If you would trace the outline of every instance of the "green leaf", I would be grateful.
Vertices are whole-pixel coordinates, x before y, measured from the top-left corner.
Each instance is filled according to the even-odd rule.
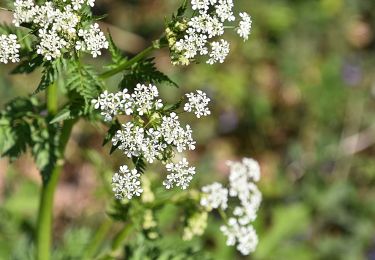
[[[108,41],[109,45],[109,47],[108,49],[111,55],[111,58],[113,63],[105,67],[108,69],[112,69],[116,68],[123,63],[125,63],[127,60],[123,55],[120,49],[116,46],[114,42],[111,34],[109,33]]]
[[[8,149],[3,152],[3,156],[6,156],[10,158],[10,160],[14,160],[20,156],[21,154],[26,152],[27,148],[31,143],[31,138],[30,140],[31,132],[29,125],[25,122],[21,122],[15,124],[11,126],[10,136],[9,136],[12,141],[13,145],[10,145]]]
[[[103,142],[103,146],[107,144],[108,142],[112,140],[112,139],[115,135],[117,131],[121,129],[121,123],[116,119],[113,123],[112,121],[110,128],[108,130]]]
[[[35,94],[36,94],[44,90],[49,86],[56,81],[58,74],[58,65],[57,67],[58,59],[57,61],[49,62],[44,63],[43,67],[44,67],[41,80],[37,88],[34,93]]]
[[[143,157],[141,156],[137,157],[133,156],[132,159],[133,162],[135,167],[139,173],[143,174],[146,168],[146,164]]]
[[[169,113],[167,112],[172,112],[178,109],[181,105],[184,100],[184,98],[180,98],[180,99],[177,103],[170,105],[165,106],[163,109],[163,111]]]
[[[70,111],[69,107],[65,107],[58,113],[57,114],[50,122],[50,124],[52,124],[64,121],[70,119],[72,119],[71,110]]]
[[[178,8],[177,13],[177,17],[183,16],[185,13],[187,9],[187,2],[188,4],[187,0],[184,0],[181,6]]]
[[[49,119],[45,114],[45,107],[39,104],[38,100],[34,97],[28,98],[17,98],[8,103],[5,108],[0,114],[0,153],[4,156],[6,156],[13,160],[30,149],[35,160],[37,166],[40,170],[44,181],[48,180],[50,172],[56,163],[59,153],[58,147],[61,130],[59,124],[48,124]]]
[[[40,66],[42,65],[43,61],[43,57],[39,55],[34,55],[28,59],[21,62],[16,68],[11,71],[11,74],[20,74],[27,73],[27,74],[31,73]]]
[[[39,116],[41,107],[39,105],[37,99],[30,97],[32,98],[17,98],[13,100],[6,105],[4,110],[0,114],[0,153],[4,156],[8,156],[12,161],[18,157],[27,150],[27,148],[31,143],[31,130],[29,124],[32,119],[34,115]]]
[[[59,118],[53,118],[54,122],[63,120],[76,118],[80,116],[84,116],[89,118],[93,116],[93,109],[91,103],[93,99],[98,97],[102,90],[102,85],[96,74],[91,67],[80,64],[78,61],[72,61],[67,64],[67,69],[66,76],[68,79],[65,86],[68,93],[69,103],[65,106],[64,111],[58,114]]]
[[[38,120],[34,120],[31,129],[31,150],[37,166],[41,173],[43,181],[48,181],[53,168],[56,164],[57,160],[59,156],[59,145],[60,129],[58,124],[49,124],[45,118],[42,118]]]
[[[149,58],[135,64],[130,70],[126,72],[120,84],[120,89],[127,88],[131,90],[137,85],[135,84],[141,83],[145,84],[147,83],[152,84],[156,84],[166,82],[173,86],[178,87],[178,85],[174,82],[167,76],[161,72],[156,69],[154,61],[154,58]]]

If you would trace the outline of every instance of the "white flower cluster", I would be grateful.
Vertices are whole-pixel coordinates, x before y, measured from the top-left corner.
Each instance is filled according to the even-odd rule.
[[[46,60],[50,60],[58,58],[66,51],[68,52],[74,49],[90,52],[94,58],[101,54],[101,49],[108,49],[108,43],[104,35],[100,30],[98,24],[91,24],[88,30],[82,28],[80,12],[84,5],[90,6],[94,6],[94,0],[73,0],[68,2],[64,0],[65,6],[56,8],[53,3],[48,1],[41,5],[37,5],[31,0],[16,0],[14,4],[15,8],[13,22],[17,27],[24,23],[31,24],[32,28],[37,30],[38,41],[37,48],[37,53],[43,56]]]
[[[172,188],[175,184],[177,187],[181,187],[181,189],[186,189],[189,185],[190,182],[193,178],[194,173],[195,175],[195,167],[189,167],[189,164],[185,157],[181,161],[176,164],[172,163],[167,164],[166,167],[167,171],[171,173],[167,175],[167,179],[163,182],[163,185],[168,189]]]
[[[84,39],[81,41],[77,41],[76,44],[76,49],[79,50],[85,51],[89,51],[94,58],[101,55],[101,49],[108,49],[109,45],[104,34],[100,29],[98,23],[93,23],[88,30],[80,29],[78,32],[78,36],[82,37]]]
[[[116,93],[109,93],[106,91],[99,96],[98,99],[92,100],[95,109],[99,109],[104,117],[104,121],[111,121],[116,115],[123,115],[132,116],[132,120],[121,125],[121,129],[117,131],[112,140],[113,145],[117,147],[129,158],[140,157],[144,158],[149,163],[153,163],[156,159],[166,163],[176,155],[174,149],[181,153],[187,150],[194,150],[196,143],[192,136],[192,128],[188,125],[182,126],[176,113],[165,110],[161,99],[158,98],[159,94],[156,86],[152,85],[137,84],[134,90],[131,94],[125,89]],[[190,167],[185,157],[179,162],[166,164],[166,168],[169,173],[163,184],[167,189],[177,186],[183,189],[187,188],[195,173],[195,167]],[[193,100],[189,106],[197,113],[198,108],[200,114],[207,114],[207,111],[203,112],[200,110],[207,110],[206,105],[199,107],[198,101],[201,100],[207,104],[208,100],[202,91],[199,97],[191,96]]]
[[[252,23],[251,17],[247,14],[247,13],[243,12],[239,14],[242,19],[241,20],[237,29],[237,34],[245,40],[248,40],[249,35],[250,35]]]
[[[126,198],[130,199],[134,196],[140,196],[140,194],[144,191],[141,187],[140,178],[140,174],[138,173],[136,169],[130,170],[129,170],[128,166],[125,165],[120,167],[119,172],[120,173],[115,173],[112,178],[112,188],[116,198],[119,199]]]
[[[227,209],[228,205],[227,203],[228,201],[228,189],[224,188],[222,184],[217,182],[215,182],[210,185],[207,185],[202,188],[202,191],[204,195],[201,199],[200,203],[201,205],[209,210],[220,208],[223,210]]]
[[[255,251],[256,247],[258,243],[258,237],[254,228],[252,225],[243,225],[238,222],[236,218],[230,218],[227,225],[221,226],[220,229],[227,238],[226,244],[229,246],[235,246],[237,242],[237,248],[243,255],[247,255]]]
[[[233,197],[238,199],[239,205],[235,206],[232,212],[232,217],[230,217],[226,225],[221,226],[221,230],[227,238],[227,246],[233,246],[237,244],[237,248],[243,255],[247,255],[254,251],[258,243],[258,237],[251,223],[256,219],[256,214],[261,202],[262,197],[261,193],[254,182],[260,181],[260,169],[259,165],[254,159],[245,158],[240,162],[227,162],[230,168],[229,181],[229,189],[225,188],[219,183],[214,183],[202,188],[203,195],[200,204],[208,210],[220,208],[225,211],[228,207],[228,198]]]
[[[226,25],[226,22],[233,22],[237,18],[234,16],[233,9],[234,5],[233,0],[191,0],[191,5],[195,15],[187,22],[187,27],[183,36],[177,36],[178,40],[171,47],[172,52],[178,55],[172,55],[172,60],[174,56],[179,57],[177,60],[172,61],[177,64],[188,65],[190,61],[199,55],[203,56],[208,55],[209,57],[207,61],[208,64],[213,64],[218,62],[223,63],[229,52],[230,48],[230,44],[222,38],[217,41],[213,40],[214,38],[223,36],[226,28],[231,27]],[[235,26],[237,34],[245,40],[247,40],[251,29],[251,19],[249,15],[243,12],[239,14],[242,19],[237,28]]]
[[[188,99],[188,103],[185,104],[184,109],[185,111],[190,112],[194,112],[198,119],[202,116],[206,116],[212,114],[207,106],[210,101],[210,100],[205,93],[200,90],[197,90],[197,94],[193,93],[190,93],[186,94],[186,95]]]
[[[14,63],[19,61],[19,50],[20,46],[17,42],[17,36],[13,34],[8,34],[10,35],[0,35],[0,62],[3,63],[8,64],[6,63],[10,62]]]

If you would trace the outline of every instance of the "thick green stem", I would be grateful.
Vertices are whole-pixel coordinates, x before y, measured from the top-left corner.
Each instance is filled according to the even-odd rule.
[[[40,201],[38,217],[37,224],[37,248],[36,246],[38,260],[46,260],[50,259],[51,236],[52,218],[54,192],[58,182],[61,169],[61,166],[56,166],[51,174],[50,178],[45,185],[43,183]]]
[[[58,109],[58,88],[56,83],[53,83],[47,88],[46,93],[46,99],[48,112],[50,116],[52,116],[56,114]]]
[[[69,139],[71,132],[76,120],[70,120],[65,122],[62,128],[58,150],[59,154],[59,158],[55,166],[48,177],[43,181],[38,214],[36,236],[37,241],[36,250],[36,258],[39,260],[46,260],[50,259],[51,238],[53,210],[53,203],[55,190],[58,183],[61,170],[63,166],[64,160],[63,160],[65,148]],[[58,106],[58,93],[56,84],[53,84],[48,87],[47,94],[47,106],[50,117],[57,113]]]

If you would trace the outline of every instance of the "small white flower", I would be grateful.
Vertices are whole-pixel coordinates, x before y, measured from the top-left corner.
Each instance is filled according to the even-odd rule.
[[[189,167],[189,164],[186,158],[183,158],[181,161],[176,164],[172,163],[167,164],[166,167],[167,171],[170,172],[167,176],[167,179],[163,181],[163,185],[168,189],[175,187],[173,186],[181,187],[183,190],[187,188],[192,180],[195,173],[195,167]]]
[[[58,58],[65,52],[69,52],[74,50],[87,51],[94,57],[101,55],[101,49],[108,49],[109,45],[104,35],[100,30],[97,23],[90,25],[89,29],[82,29],[78,30],[81,21],[81,17],[77,11],[81,9],[83,5],[94,6],[94,0],[71,0],[69,4],[61,5],[55,7],[53,2],[47,1],[41,5],[35,5],[32,0],[17,0],[14,4],[15,8],[13,16],[13,22],[17,27],[24,23],[31,23],[38,31],[39,41],[37,45],[37,53],[43,55],[45,60],[50,60]],[[62,0],[63,4],[68,1]]]
[[[161,100],[157,100],[155,103],[155,98],[158,97],[158,91],[156,86],[152,85],[151,84],[147,86],[142,84],[137,84],[136,88],[134,89],[134,93],[132,94],[132,98],[134,103],[137,108],[136,109],[139,115],[147,114],[149,112],[154,108],[159,110],[162,106]]]
[[[91,101],[94,108],[100,110],[106,122],[112,120],[115,116],[124,114],[132,116],[133,120],[125,123],[121,125],[121,129],[117,130],[111,141],[113,145],[123,152],[128,158],[141,157],[149,163],[159,160],[163,162],[174,157],[176,151],[180,153],[186,150],[194,150],[196,143],[192,136],[192,128],[188,125],[182,126],[176,113],[172,112],[167,115],[160,109],[164,106],[160,98],[158,99],[159,93],[157,87],[152,85],[137,84],[132,94],[129,94],[127,89],[112,94],[105,90],[98,98]],[[166,179],[163,183],[167,189],[177,186],[183,189],[187,188],[195,173],[195,168],[190,166],[185,157],[178,164],[170,163],[166,165],[167,170],[169,173]],[[189,93],[191,110],[200,116],[208,114],[206,106],[209,100],[203,92],[198,91],[197,94]]]
[[[208,64],[213,64],[218,62],[223,63],[229,52],[229,43],[223,39],[215,39],[216,37],[224,35],[225,28],[233,28],[232,25],[227,26],[226,22],[234,22],[236,18],[233,12],[234,4],[233,0],[191,0],[192,9],[195,11],[190,19],[187,23],[187,27],[184,33],[173,35],[178,40],[173,40],[170,46],[172,54],[171,56],[173,64],[188,65],[190,62],[195,60],[197,56],[201,55],[202,56],[209,55]],[[249,15],[244,12],[240,13],[241,20],[238,27],[236,28],[236,32],[247,41],[251,28],[251,19]],[[211,52],[209,50],[211,46]]]
[[[227,162],[230,168],[229,181],[229,191],[219,183],[214,183],[202,188],[202,192],[201,205],[205,207],[209,210],[221,207],[222,210],[233,209],[232,215],[226,224],[220,228],[223,233],[227,238],[227,245],[232,246],[237,245],[237,249],[244,255],[247,255],[255,250],[258,243],[258,238],[254,229],[251,224],[256,218],[258,209],[262,198],[261,193],[254,182],[260,180],[260,169],[259,164],[254,160],[249,158],[245,158],[240,162]],[[228,206],[228,195],[233,198],[237,198],[239,203],[235,206],[231,205]],[[235,202],[232,198],[229,203]]]
[[[162,122],[159,130],[161,133],[165,141],[169,144],[173,144],[176,148],[179,153],[185,150],[195,150],[195,142],[192,137],[192,131],[189,125],[186,125],[186,129],[182,128],[178,120],[178,116],[174,113],[171,113],[170,116],[165,116],[162,118]]]
[[[192,8],[194,10],[198,10],[207,11],[209,9],[210,1],[208,0],[191,0]]]
[[[234,246],[237,242],[237,250],[241,252],[243,255],[247,255],[255,251],[256,247],[258,243],[258,237],[255,230],[251,224],[246,226],[239,224],[235,218],[230,218],[227,225],[223,225],[220,229],[227,238],[226,244],[229,246]]]
[[[14,23],[16,27],[18,27],[23,23],[28,23],[32,21],[36,11],[34,8],[34,4],[33,0],[16,0],[14,3],[13,23]]]
[[[38,45],[37,46],[37,53],[40,54],[45,57],[46,60],[50,60],[55,59],[61,57],[62,53],[62,49],[68,45],[68,43],[62,38],[58,35],[56,31],[52,30],[43,29],[39,29],[38,34],[40,41]]]
[[[250,16],[247,13],[243,12],[239,14],[241,17],[242,18],[237,29],[237,34],[245,40],[248,40],[248,38],[251,32],[252,21]]]
[[[134,125],[132,122],[126,122],[128,123],[122,125],[122,129],[117,131],[115,136],[112,138],[112,142],[114,146],[118,145],[118,148],[124,152],[124,153],[128,158],[140,156],[140,155],[142,151],[143,143],[145,136],[144,130],[142,127]]]
[[[184,110],[188,112],[194,112],[198,119],[202,116],[206,116],[212,114],[207,106],[210,100],[204,92],[200,90],[197,90],[197,94],[193,93],[189,93],[185,95],[188,97],[188,102],[184,105]]]
[[[220,42],[212,42],[211,47],[211,52],[209,53],[210,59],[206,62],[211,65],[217,62],[223,63],[225,59],[229,52],[229,43],[226,41],[222,39],[221,38]]]
[[[9,34],[11,35],[0,35],[0,62],[3,63],[7,64],[9,62],[16,63],[14,62],[19,62],[19,52],[20,46],[17,42],[17,36],[13,34]]]
[[[129,170],[128,166],[125,165],[120,167],[119,172],[114,174],[112,178],[112,189],[115,194],[116,199],[122,199],[126,198],[131,200],[133,196],[140,196],[143,191],[141,187],[140,176],[136,169],[130,170]]]
[[[95,58],[100,55],[101,55],[101,49],[108,49],[109,45],[109,44],[105,37],[103,32],[99,29],[99,25],[97,23],[93,24],[92,24],[88,30],[80,29],[78,32],[78,36],[82,37],[84,41],[85,50],[91,52],[92,56]],[[76,43],[76,49],[77,47],[78,46],[82,46],[82,43]]]
[[[224,210],[227,208],[228,196],[228,189],[224,188],[221,183],[215,182],[210,185],[205,186],[201,189],[204,194],[200,202],[201,205],[209,210],[220,208]]]
[[[87,0],[87,4],[92,7],[94,7],[95,3],[95,0]]]

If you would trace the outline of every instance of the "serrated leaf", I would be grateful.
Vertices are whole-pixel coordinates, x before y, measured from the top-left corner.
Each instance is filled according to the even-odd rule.
[[[93,99],[98,97],[98,96],[102,90],[102,86],[100,81],[95,73],[91,67],[80,64],[79,62],[74,61],[67,64],[67,71],[66,76],[68,79],[65,86],[68,93],[69,102],[64,109],[64,117],[69,114],[65,111],[69,111],[70,116],[65,119],[71,119],[76,118],[80,116],[90,117],[93,113],[93,109],[91,103]]]
[[[120,83],[120,89],[126,88],[131,90],[133,88],[139,83],[150,84],[156,84],[166,82],[178,88],[178,85],[174,82],[167,76],[161,72],[156,69],[154,61],[154,58],[149,58],[135,64],[130,70],[125,73],[121,82]]]
[[[10,158],[10,160],[13,160],[19,157],[21,154],[26,152],[28,145],[30,145],[31,141],[30,137],[31,135],[31,131],[29,125],[25,122],[21,122],[13,125],[12,126],[10,130],[10,135],[7,137],[9,138],[13,141],[11,146],[10,144],[9,148],[3,152],[3,156],[6,156]]]
[[[31,151],[34,158],[37,166],[41,173],[44,182],[48,181],[51,173],[56,163],[59,156],[59,143],[60,129],[57,124],[49,124],[44,117],[38,120],[34,120],[31,129]]]
[[[36,94],[44,90],[49,86],[55,82],[57,78],[58,72],[55,61],[53,62],[51,62],[45,63],[43,67],[44,67],[42,74],[41,80],[37,88],[34,92],[34,94]]]
[[[22,61],[16,68],[11,71],[11,74],[21,74],[25,73],[27,74],[32,73],[36,69],[42,65],[43,61],[43,60],[42,56],[38,55],[36,56],[34,56],[29,59]]]
[[[187,0],[184,0],[181,6],[178,8],[177,13],[177,17],[183,16],[185,13],[187,9],[187,2],[188,4]]]
[[[103,141],[103,146],[107,144],[108,142],[112,140],[112,139],[115,135],[117,131],[121,129],[121,123],[116,119],[111,125],[107,132],[107,133]]]
[[[52,124],[64,121],[72,118],[71,112],[69,108],[67,107],[65,108],[64,108],[55,116],[53,118],[50,122],[50,124]]]
[[[146,164],[143,157],[141,156],[137,157],[133,156],[132,159],[133,162],[135,167],[139,173],[144,173],[144,172],[146,168]]]
[[[116,144],[118,145],[112,145],[110,150],[109,154],[112,154],[116,151],[120,144]]]
[[[184,98],[181,98],[177,103],[165,106],[163,109],[163,111],[168,112],[172,112],[178,109],[181,105],[184,100]]]
[[[127,60],[123,55],[120,49],[116,46],[110,33],[108,33],[109,35],[108,39],[109,47],[108,49],[111,55],[111,58],[113,63],[105,67],[108,69],[113,69],[117,67],[121,64],[126,62]]]

